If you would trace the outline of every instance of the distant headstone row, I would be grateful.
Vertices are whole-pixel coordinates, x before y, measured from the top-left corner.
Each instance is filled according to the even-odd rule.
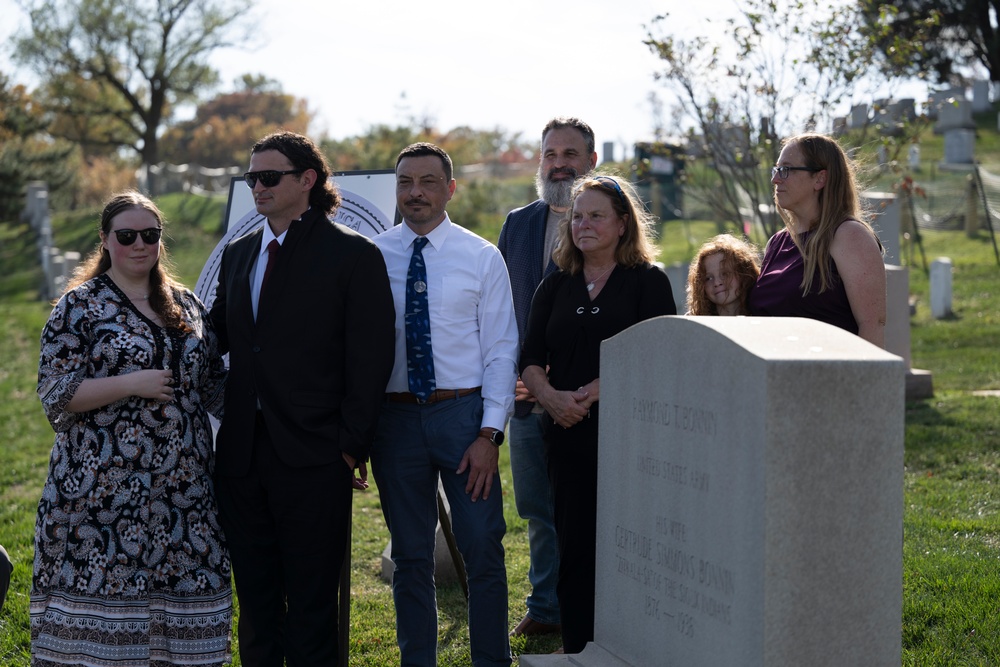
[[[43,274],[43,284],[40,288],[43,299],[52,300],[62,294],[68,281],[72,276],[81,259],[80,253],[74,251],[62,252],[54,246],[48,200],[48,190],[46,182],[29,182],[26,188],[26,204],[22,216],[37,234],[37,243]]]

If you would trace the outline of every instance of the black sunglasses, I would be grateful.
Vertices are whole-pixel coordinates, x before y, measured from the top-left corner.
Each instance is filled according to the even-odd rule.
[[[603,185],[612,188],[615,192],[623,207],[627,210],[628,206],[623,192],[616,180],[606,176],[594,176],[594,179]]]
[[[272,187],[276,186],[284,175],[293,174],[300,174],[305,170],[301,169],[295,169],[282,171],[276,170],[265,170],[253,172],[246,172],[243,176],[244,180],[251,189],[255,187],[258,180],[266,187]]]
[[[137,235],[141,237],[144,243],[150,245],[157,243],[161,236],[161,227],[154,227],[141,230],[123,229],[113,230],[117,238],[118,243],[123,246],[130,246],[135,242]]]

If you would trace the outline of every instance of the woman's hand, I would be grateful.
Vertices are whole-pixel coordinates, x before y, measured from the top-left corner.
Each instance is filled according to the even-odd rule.
[[[575,391],[567,391],[555,390],[549,383],[544,369],[539,366],[529,366],[522,374],[522,379],[528,389],[556,423],[564,428],[568,428],[580,422],[587,416],[590,406],[596,398],[591,400],[589,394],[582,388]],[[585,386],[592,387],[594,381]],[[596,389],[599,396],[599,384]]]
[[[170,370],[151,369],[138,371],[122,376],[132,382],[132,390],[130,394],[153,400],[164,401],[172,400],[174,392],[172,385],[172,374]]]
[[[600,382],[599,378],[596,378],[589,383],[579,388],[578,392],[582,392],[585,396],[585,398],[579,402],[589,411],[590,407],[600,399]]]
[[[556,423],[564,428],[568,428],[580,422],[589,415],[589,407],[584,405],[587,398],[586,393],[581,390],[571,391],[561,391],[552,389],[545,398],[539,397],[539,401]]]
[[[101,408],[122,399],[133,396],[165,402],[173,400],[174,390],[172,383],[172,374],[171,370],[147,369],[130,373],[102,378],[90,378],[82,382],[67,405],[69,411],[79,413]]]

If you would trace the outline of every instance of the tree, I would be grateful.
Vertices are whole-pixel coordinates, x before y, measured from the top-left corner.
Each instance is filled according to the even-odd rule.
[[[0,220],[13,220],[23,208],[25,183],[35,180],[47,181],[50,195],[56,195],[71,183],[73,171],[67,163],[75,148],[66,141],[54,141],[47,134],[47,123],[42,109],[22,85],[10,85],[6,76],[0,72]]]
[[[827,126],[836,107],[849,100],[871,69],[872,53],[856,35],[854,9],[836,1],[817,8],[816,3],[743,0],[735,18],[726,21],[727,42],[719,44],[704,36],[681,38],[669,34],[668,16],[657,16],[647,28],[647,45],[661,59],[663,68],[655,76],[675,93],[682,113],[678,115],[694,125],[687,131],[690,151],[704,160],[688,165],[685,176],[685,198],[702,202],[723,225],[727,223],[742,229],[745,222],[761,224],[768,236],[776,231],[778,221],[772,210],[769,167],[775,163],[780,147],[778,139],[799,131]]]
[[[26,34],[16,37],[16,61],[33,69],[45,83],[51,110],[68,119],[66,125],[89,135],[83,141],[113,149],[125,147],[135,150],[146,167],[159,162],[159,131],[177,105],[195,100],[198,94],[216,83],[218,74],[206,63],[210,53],[233,44],[232,30],[243,23],[249,0],[135,0],[125,3],[114,0],[21,0],[31,22]],[[90,123],[100,123],[100,130],[95,132]]]
[[[176,163],[193,163],[206,167],[226,167],[245,164],[249,158],[249,148],[261,137],[280,128],[306,135],[313,116],[304,100],[282,93],[280,83],[265,78],[246,75],[242,79],[242,89],[219,95],[198,106],[193,119],[176,124],[169,128],[161,139],[161,157],[166,161]]]
[[[1000,0],[895,0],[891,2],[876,0],[858,0],[863,35],[884,57],[887,71],[893,75],[931,78],[937,83],[961,83],[963,71],[981,66],[986,69],[992,82],[1000,82]]]
[[[324,139],[319,145],[329,160],[333,171],[344,171],[390,169],[394,167],[396,158],[401,149],[412,143],[419,141],[433,141],[433,137],[403,126],[394,127],[386,124],[378,124],[367,128],[364,134],[340,140]]]

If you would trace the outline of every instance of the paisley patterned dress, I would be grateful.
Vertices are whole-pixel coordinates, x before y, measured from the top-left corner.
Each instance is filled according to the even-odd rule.
[[[161,328],[141,314],[107,276],[101,275],[66,293],[54,308],[42,333],[38,393],[56,436],[37,516],[33,581],[30,601],[32,665],[152,666],[157,665],[217,665],[229,662],[232,608],[230,560],[218,519],[211,474],[214,458],[209,411],[221,410],[226,371],[203,304],[187,289],[175,292],[189,330],[182,332]],[[175,393],[172,401],[162,402],[132,396],[84,413],[70,413],[66,407],[83,380],[127,374],[144,369],[171,369]]]

